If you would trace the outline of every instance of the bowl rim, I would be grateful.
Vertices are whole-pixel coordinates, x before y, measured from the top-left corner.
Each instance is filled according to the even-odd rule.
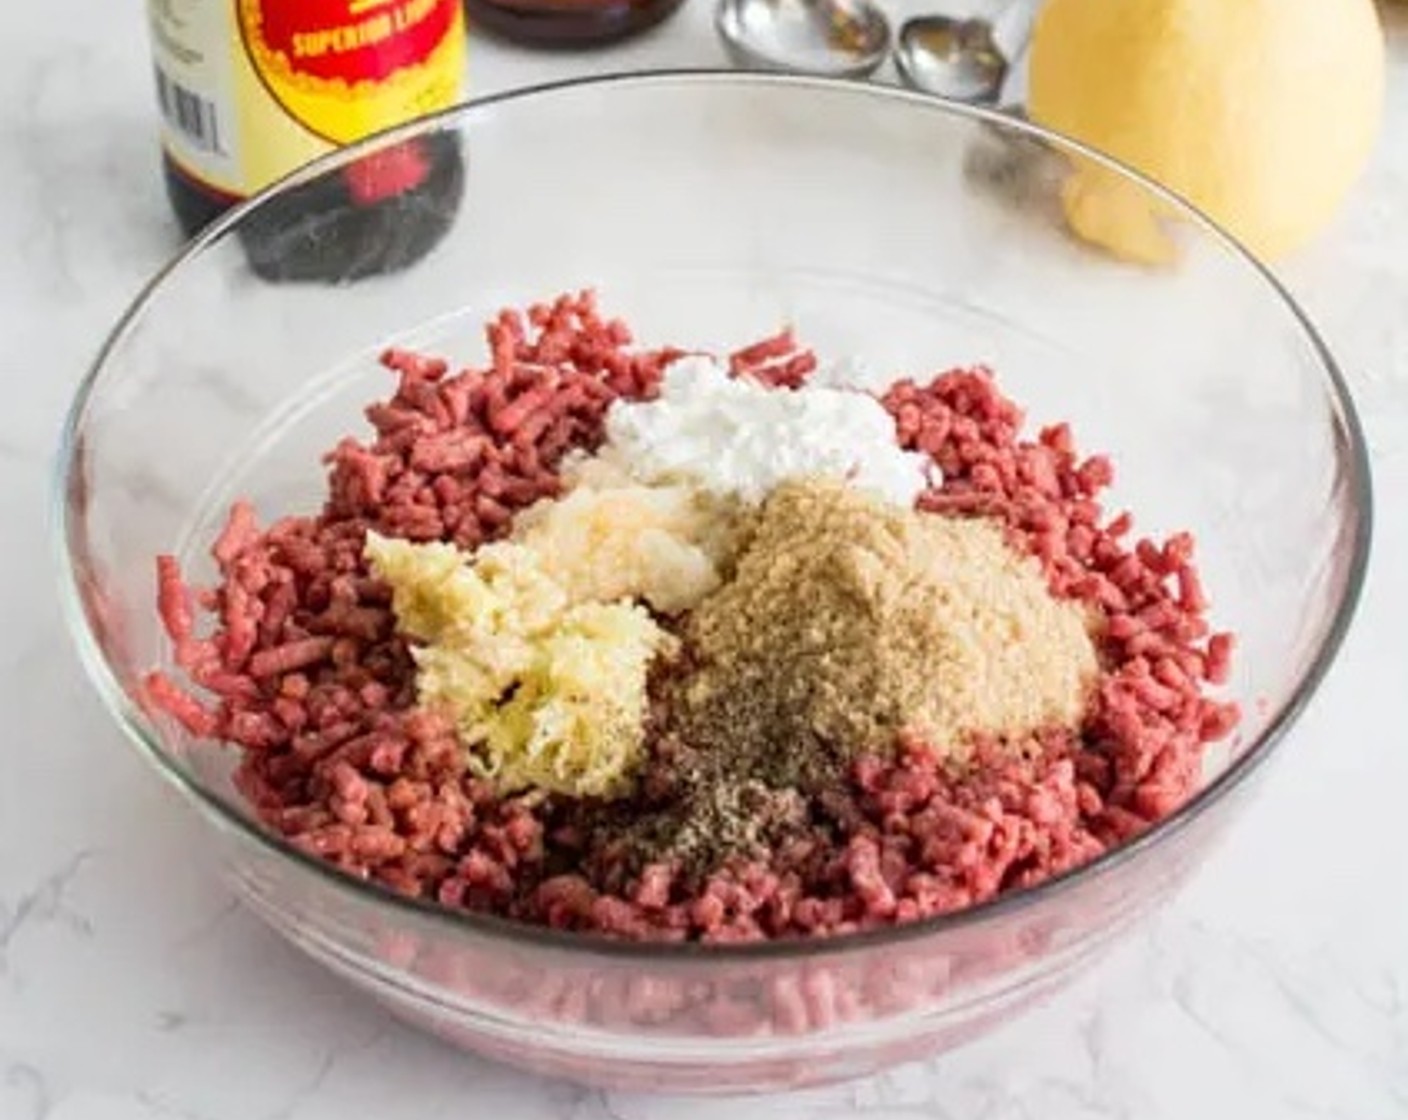
[[[481,96],[372,135],[295,170],[220,216],[167,261],[141,288],[109,332],[74,394],[64,420],[50,485],[50,538],[59,573],[61,603],[68,629],[88,677],[129,740],[210,822],[318,879],[323,885],[375,907],[386,907],[442,929],[542,951],[663,965],[713,961],[786,960],[847,955],[914,942],[1003,920],[1134,862],[1192,824],[1257,774],[1306,709],[1336,661],[1363,594],[1373,534],[1373,489],[1366,437],[1345,376],[1308,314],[1267,265],[1192,203],[1133,168],[1077,140],[1027,120],[916,91],[843,78],[742,71],[713,67],[666,67],[553,80]],[[498,105],[543,99],[584,89],[671,85],[811,88],[935,112],[1019,134],[1089,160],[1148,191],[1246,266],[1289,311],[1322,366],[1328,392],[1348,443],[1344,450],[1353,515],[1353,539],[1343,588],[1320,646],[1254,743],[1181,806],[1132,839],[1033,886],[1009,891],[962,909],[901,924],[828,937],[778,939],[737,944],[627,941],[593,932],[566,931],[445,906],[398,893],[369,879],[358,878],[303,850],[230,807],[171,758],[106,659],[85,609],[72,542],[79,534],[79,520],[67,499],[82,456],[79,434],[89,402],[113,353],[142,319],[168,281],[270,199],[381,148],[481,115]]]

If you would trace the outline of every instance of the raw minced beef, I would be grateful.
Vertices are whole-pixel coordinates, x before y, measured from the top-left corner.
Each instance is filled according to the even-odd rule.
[[[172,557],[158,561],[159,607],[187,685],[159,671],[146,680],[146,698],[198,737],[225,741],[240,753],[236,783],[265,824],[302,848],[399,892],[532,922],[640,939],[728,941],[833,934],[948,912],[1075,867],[1175,810],[1196,787],[1204,745],[1229,733],[1238,713],[1206,692],[1227,678],[1232,638],[1210,634],[1190,536],[1132,541],[1129,516],[1107,517],[1097,499],[1113,477],[1108,460],[1079,458],[1064,425],[1021,439],[1021,415],[984,370],[953,370],[926,382],[900,381],[883,396],[902,448],[926,453],[942,470],[942,484],[919,497],[921,510],[999,519],[1013,545],[1038,559],[1052,592],[1098,611],[1100,674],[1080,733],[1041,732],[1020,743],[979,742],[960,770],[945,764],[940,746],[906,737],[891,751],[863,755],[825,791],[764,806],[768,822],[753,853],[701,872],[670,863],[633,861],[607,830],[590,827],[595,807],[535,794],[505,798],[471,772],[449,721],[416,707],[415,664],[397,632],[387,589],[369,575],[363,547],[368,530],[418,541],[445,540],[467,549],[506,534],[516,511],[560,492],[563,455],[599,444],[606,410],[616,400],[650,398],[677,350],[633,350],[625,326],[602,318],[589,294],[501,316],[488,329],[491,365],[452,374],[443,362],[395,351],[383,359],[400,380],[393,397],[366,410],[375,435],[366,443],[347,438],[329,453],[328,498],[322,511],[259,526],[249,505],[237,504],[213,549],[220,580],[212,590],[189,589]],[[785,334],[732,356],[731,369],[787,391],[805,380],[816,360]],[[656,734],[636,796],[642,818],[669,797],[680,744]]]

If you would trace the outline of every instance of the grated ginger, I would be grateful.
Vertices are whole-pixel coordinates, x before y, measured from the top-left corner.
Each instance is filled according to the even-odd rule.
[[[560,499],[545,499],[516,517],[513,539],[538,554],[541,567],[575,602],[640,598],[662,614],[677,614],[693,607],[723,584],[722,569],[736,550],[738,520],[735,504],[683,483],[645,485],[635,480],[621,467],[607,459],[580,459],[568,465],[566,476],[572,489]]]
[[[444,543],[420,544],[368,534],[366,553],[376,575],[391,586],[399,631],[422,644],[414,648],[419,702],[451,712],[476,770],[508,793],[532,787],[575,796],[613,797],[627,792],[643,754],[647,670],[655,655],[673,653],[676,643],[642,608],[628,603],[576,602],[545,569],[539,555],[523,545],[505,542],[485,546],[470,556]]]

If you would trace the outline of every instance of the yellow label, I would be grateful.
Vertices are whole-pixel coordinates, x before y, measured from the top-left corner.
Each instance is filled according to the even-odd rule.
[[[167,150],[179,167],[219,191],[243,197],[328,151],[420,115],[452,106],[462,97],[466,37],[460,0],[148,0]]]
[[[234,59],[230,46],[235,32],[231,0],[147,0],[158,97],[162,116],[164,145],[169,155],[183,170],[217,191],[236,196],[246,193],[237,105]]]

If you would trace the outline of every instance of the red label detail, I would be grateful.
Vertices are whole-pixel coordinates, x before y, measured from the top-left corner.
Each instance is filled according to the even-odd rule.
[[[351,198],[356,205],[367,206],[413,189],[426,179],[430,169],[429,160],[421,145],[415,141],[409,141],[366,156],[347,166],[343,172]]]

